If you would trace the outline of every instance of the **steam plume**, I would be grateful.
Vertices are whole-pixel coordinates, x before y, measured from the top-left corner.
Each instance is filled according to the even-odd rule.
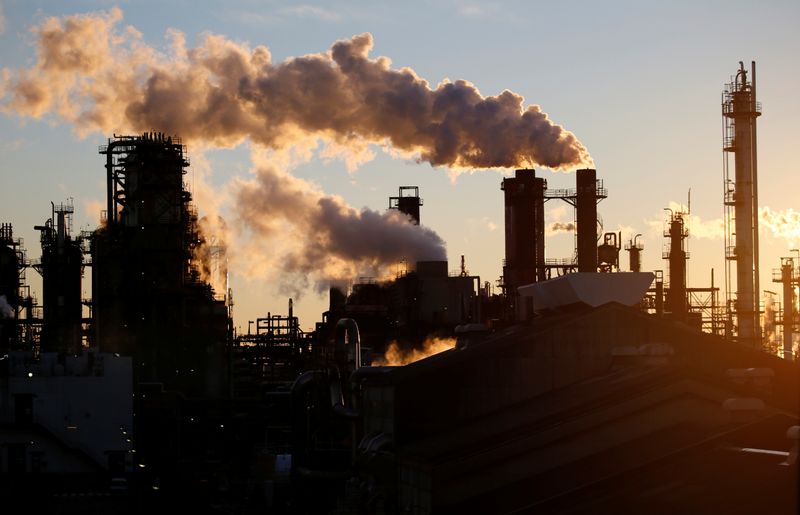
[[[786,240],[789,247],[796,247],[800,242],[800,212],[796,211],[791,208],[775,211],[766,206],[759,209],[759,216],[760,224],[770,231],[774,237]]]
[[[576,228],[575,224],[571,222],[554,222],[548,226],[547,225],[546,232],[549,235],[551,235],[560,233],[575,232]]]
[[[264,158],[256,156],[256,178],[249,181],[238,181],[235,190],[236,216],[244,222],[243,227],[256,235],[246,253],[248,261],[237,264],[251,267],[251,273],[262,275],[255,268],[261,267],[262,271],[277,269],[301,279],[301,283],[286,286],[304,286],[310,279],[320,291],[327,288],[329,284],[356,277],[359,273],[382,277],[387,275],[390,266],[402,261],[433,260],[444,260],[446,255],[444,243],[436,233],[424,227],[413,225],[405,214],[393,210],[381,213],[367,209],[359,211],[349,206],[339,197],[324,194],[309,183],[274,166]],[[291,288],[292,293],[297,294],[297,288]]]
[[[403,154],[414,155],[436,166],[459,168],[515,167],[539,165],[561,170],[592,163],[585,148],[572,133],[553,123],[538,105],[525,106],[523,97],[507,90],[496,96],[482,96],[475,86],[464,80],[445,81],[433,88],[410,68],[393,69],[387,57],[369,58],[374,39],[367,33],[334,43],[328,52],[292,58],[273,64],[269,50],[261,45],[253,49],[218,35],[206,35],[197,47],[187,48],[183,34],[171,30],[171,51],[165,54],[142,42],[141,34],[131,26],[121,28],[122,12],[116,7],[107,13],[50,18],[34,29],[38,57],[33,67],[6,74],[2,108],[22,116],[39,117],[51,113],[75,125],[81,133],[92,131],[115,132],[157,130],[216,145],[233,146],[247,139],[270,148],[284,148],[312,136],[362,154],[367,144],[386,145]]]
[[[0,110],[23,117],[51,117],[72,124],[80,135],[99,131],[105,134],[156,131],[180,135],[195,148],[232,147],[248,141],[275,154],[311,152],[323,141],[322,157],[343,157],[351,168],[373,157],[372,146],[455,170],[467,168],[548,166],[557,170],[591,164],[591,157],[573,134],[553,123],[538,105],[525,106],[523,97],[506,90],[496,96],[483,96],[469,81],[445,81],[433,88],[410,68],[393,68],[388,57],[371,58],[372,36],[366,33],[334,43],[328,52],[301,56],[274,63],[266,46],[252,48],[219,35],[205,35],[196,47],[188,47],[182,32],[168,31],[169,49],[164,52],[145,43],[136,28],[122,25],[122,10],[115,8],[107,12],[47,19],[32,29],[38,55],[32,66],[14,71],[3,70],[0,91]],[[411,224],[398,212],[357,211],[338,198],[326,195],[284,171],[291,168],[259,161],[254,180],[235,180],[231,188],[235,214],[230,233],[215,235],[229,244],[231,264],[247,265],[250,273],[264,276],[278,269],[299,278],[291,288],[309,281],[324,289],[328,280],[350,279],[361,273],[383,276],[390,265],[400,260],[445,259],[444,242],[432,231]],[[216,220],[219,200],[201,183],[200,193],[214,204],[207,220]],[[215,234],[210,227],[201,227],[208,242]]]

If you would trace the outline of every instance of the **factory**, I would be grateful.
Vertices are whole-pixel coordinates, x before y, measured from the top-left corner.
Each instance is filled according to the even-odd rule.
[[[573,188],[553,188],[532,168],[519,168],[499,182],[505,210],[505,255],[497,285],[469,272],[465,255],[453,272],[447,259],[408,262],[391,278],[360,277],[349,285],[331,284],[328,307],[312,330],[303,331],[289,298],[286,313],[266,313],[241,332],[233,330],[233,292],[228,288],[226,248],[204,231],[185,181],[189,157],[180,137],[156,132],[113,136],[98,151],[104,157],[106,206],[98,228],[73,234],[71,202],[50,205],[50,217],[40,226],[41,260],[31,260],[9,222],[0,227],[0,495],[12,501],[39,491],[36,508],[107,509],[133,513],[164,506],[213,513],[374,513],[397,514],[488,513],[749,512],[793,513],[797,510],[800,388],[797,350],[799,263],[785,256],[771,277],[782,286],[782,308],[767,314],[760,304],[756,124],[760,112],[754,62],[748,71],[742,64],[722,95],[725,252],[724,286],[687,284],[689,210],[667,210],[663,270],[643,271],[641,236],[603,230],[597,206],[610,195],[596,168],[576,169]],[[574,252],[566,257],[547,256],[545,203],[565,203],[573,209]],[[420,187],[402,186],[388,201],[408,225],[421,226]],[[781,349],[765,348],[764,325],[781,327]],[[25,281],[31,269],[42,276],[42,305]],[[417,357],[397,364],[387,357],[393,351]],[[82,283],[91,276],[91,298],[82,298]],[[430,341],[448,342],[432,350]],[[629,252],[627,268],[619,254]]]

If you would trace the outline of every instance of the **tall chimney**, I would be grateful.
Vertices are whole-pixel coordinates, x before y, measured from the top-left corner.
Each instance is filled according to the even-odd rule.
[[[547,187],[546,179],[535,177],[535,171],[531,169],[520,169],[515,171],[515,177],[502,180],[501,188],[504,192],[505,206],[505,262],[503,270],[504,283],[507,295],[512,299],[516,294],[516,289],[520,286],[546,279],[544,264],[545,260],[545,251],[544,194]]]
[[[389,197],[389,209],[396,209],[410,217],[416,225],[420,225],[420,207],[424,203],[419,196],[419,187],[415,186],[401,186],[397,197]]]
[[[577,171],[576,184],[577,258],[579,272],[597,272],[597,212],[598,188],[595,169],[582,169]]]

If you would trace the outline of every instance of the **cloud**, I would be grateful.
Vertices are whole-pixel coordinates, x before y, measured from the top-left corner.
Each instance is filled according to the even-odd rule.
[[[479,6],[472,4],[474,5],[465,5],[461,6],[458,10],[459,14],[465,17],[479,17],[485,14],[484,9]]]
[[[4,12],[2,4],[0,4],[0,35],[1,35],[6,32],[7,24],[7,20],[5,15]]]
[[[309,5],[299,5],[283,8],[280,12],[284,14],[299,17],[313,18],[325,21],[339,21],[343,17],[338,13],[319,6]]]
[[[16,140],[7,141],[1,144],[0,145],[0,149],[3,153],[8,152],[12,152],[16,151],[20,149],[27,144],[24,139],[14,139]]]

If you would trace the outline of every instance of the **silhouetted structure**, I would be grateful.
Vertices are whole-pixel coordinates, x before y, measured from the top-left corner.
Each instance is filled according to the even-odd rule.
[[[758,348],[761,344],[759,266],[757,151],[756,118],[761,115],[761,106],[756,97],[756,66],[752,61],[750,79],[742,61],[736,75],[723,91],[722,108],[724,128],[723,148],[724,152],[723,171],[725,186],[725,198],[726,292],[726,298],[730,318],[735,320],[736,339]],[[731,265],[734,261],[736,266],[736,289],[734,298],[732,290],[732,278]],[[735,161],[733,174],[729,167],[729,154],[734,154]]]
[[[603,243],[599,245],[597,249],[598,269],[602,272],[616,272],[620,271],[619,260],[619,252],[622,246],[621,233],[612,233],[603,234]]]
[[[221,396],[227,390],[225,358],[229,324],[226,303],[214,299],[210,286],[199,279],[192,255],[199,245],[195,213],[189,192],[184,188],[183,179],[188,162],[184,147],[178,139],[151,133],[138,136],[122,136],[111,139],[99,152],[105,154],[109,197],[106,224],[95,232],[92,241],[93,273],[93,320],[96,342],[103,351],[133,356],[137,379],[141,382],[157,382],[191,396]]]
[[[423,200],[419,197],[419,187],[415,186],[400,186],[398,196],[389,198],[389,209],[395,209],[409,216],[417,226],[420,224],[420,208],[423,204]]]
[[[535,176],[535,171],[531,169],[518,169],[513,178],[506,178],[502,181],[501,188],[504,192],[505,218],[505,262],[503,268],[503,285],[513,307],[518,287],[527,284],[546,279],[545,272],[545,228],[544,205],[547,186],[546,180]]]
[[[637,234],[633,239],[628,241],[625,245],[625,249],[629,254],[629,270],[633,272],[637,272],[641,271],[641,253],[644,248],[642,243],[638,241],[642,234]]]
[[[793,345],[793,340],[795,331],[795,327],[798,323],[797,312],[795,308],[796,303],[795,288],[800,286],[800,269],[795,269],[795,260],[791,257],[781,257],[781,268],[773,271],[772,277],[773,281],[782,285],[783,311],[779,321],[783,327],[783,337],[782,354],[785,359],[790,360],[795,359]]]
[[[17,341],[17,311],[19,306],[20,272],[21,265],[20,260],[20,242],[14,239],[12,225],[4,222],[0,227],[0,354],[5,354]]]
[[[604,196],[602,192],[602,186],[596,178],[596,171],[592,169],[582,169],[576,171],[576,198],[575,202],[577,226],[577,259],[579,272],[596,272],[598,267],[597,256],[597,204]]]
[[[670,211],[670,216],[668,223],[668,228],[664,233],[664,237],[668,238],[669,242],[661,257],[668,260],[669,280],[667,299],[667,309],[675,320],[685,321],[688,314],[686,276],[686,261],[689,257],[689,253],[685,250],[684,242],[688,235],[684,222],[685,213]]]
[[[83,331],[82,326],[82,303],[83,251],[81,238],[72,238],[71,229],[72,203],[52,206],[51,218],[42,226],[33,227],[42,233],[40,237],[42,256],[40,263],[33,267],[42,275],[43,297],[43,327],[41,341],[41,352],[54,352],[62,354],[77,355],[81,353]]]

